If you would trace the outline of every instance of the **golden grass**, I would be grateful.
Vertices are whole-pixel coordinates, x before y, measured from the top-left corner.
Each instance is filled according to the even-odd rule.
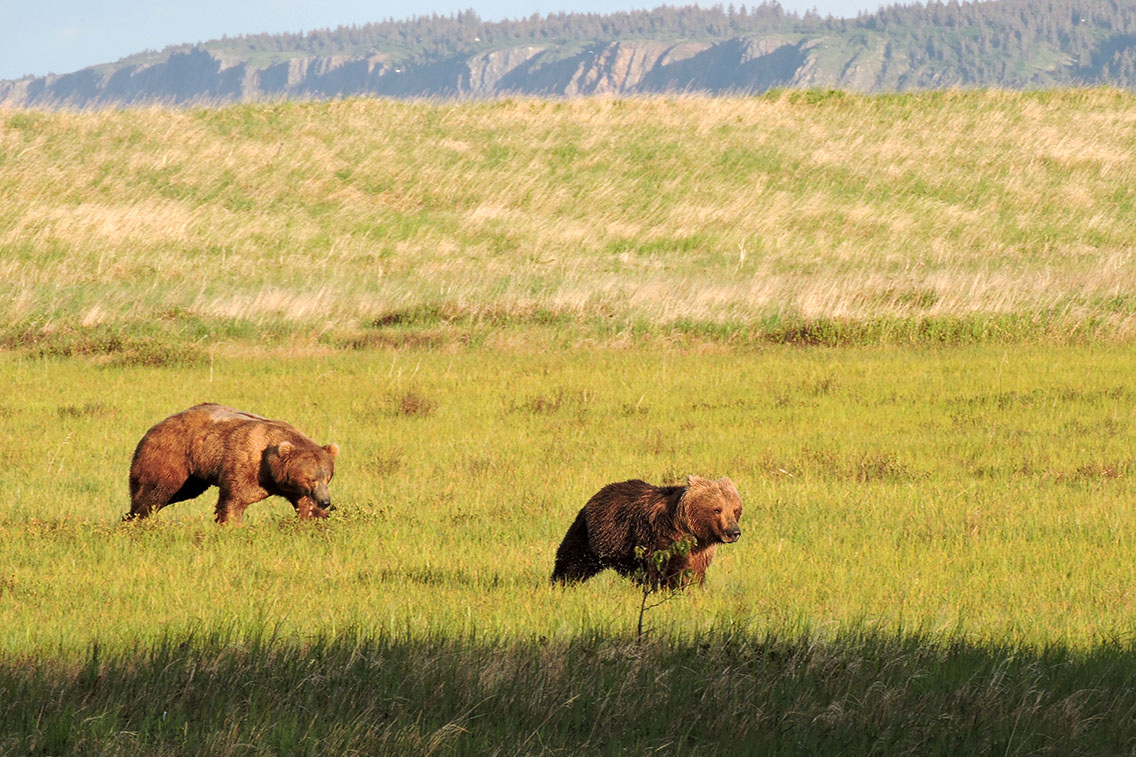
[[[1126,178],[1136,174],[1136,97],[1107,89],[1052,93],[957,92],[871,97],[791,93],[759,98],[654,98],[440,104],[357,99],[323,103],[85,112],[0,111],[0,269],[8,286],[0,317],[35,327],[149,321],[172,309],[203,319],[243,319],[255,324],[288,322],[321,332],[353,330],[385,312],[433,302],[473,309],[543,307],[587,317],[598,313],[659,323],[683,320],[758,324],[772,314],[807,318],[954,317],[978,314],[1039,313],[1074,324],[1093,319],[1111,336],[1128,337],[1136,305],[1123,298],[1136,287],[1136,192]]]

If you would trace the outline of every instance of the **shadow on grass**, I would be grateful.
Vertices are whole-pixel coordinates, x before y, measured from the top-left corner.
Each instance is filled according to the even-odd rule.
[[[766,637],[719,631],[696,640],[654,640],[639,647],[625,638],[586,637],[565,641],[498,642],[438,637],[413,639],[350,633],[302,642],[265,635],[244,638],[222,633],[171,638],[108,655],[95,646],[77,663],[7,657],[0,664],[0,752],[30,754],[405,754],[631,753],[888,754],[1102,754],[1131,753],[1136,746],[1136,647],[1118,646],[1077,653],[1060,647],[1038,650],[862,634],[838,640]]]

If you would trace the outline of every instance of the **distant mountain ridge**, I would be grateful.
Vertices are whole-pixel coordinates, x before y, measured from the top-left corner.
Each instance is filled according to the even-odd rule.
[[[299,34],[255,35],[173,47],[65,74],[0,81],[0,102],[23,106],[97,106],[162,102],[177,104],[372,95],[400,98],[481,98],[514,95],[562,96],[680,92],[749,93],[782,87],[833,88],[870,92],[952,87],[1034,88],[1078,84],[1136,87],[1136,0],[997,0],[963,4],[953,0],[925,5],[893,6],[849,20],[787,13],[776,3],[736,8],[661,7],[654,10],[607,14],[555,14],[514,21],[486,22],[470,11],[447,17],[422,17]]]

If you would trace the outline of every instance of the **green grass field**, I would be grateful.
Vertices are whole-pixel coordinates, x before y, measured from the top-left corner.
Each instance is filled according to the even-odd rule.
[[[1136,354],[1124,347],[812,348],[735,349],[710,346],[702,350],[597,348],[546,353],[470,348],[229,359],[191,368],[101,366],[79,359],[5,357],[3,515],[0,625],[10,687],[33,692],[7,701],[11,748],[244,751],[424,750],[432,738],[457,751],[539,751],[543,726],[553,749],[718,751],[735,739],[774,750],[995,748],[1124,749],[1136,732],[1122,722],[1136,704],[1130,673],[1133,617],[1132,377]],[[213,494],[171,507],[148,522],[121,526],[130,453],[138,437],[158,418],[204,397],[278,416],[343,449],[332,490],[339,509],[327,523],[299,525],[282,499],[253,505],[243,529],[212,524]],[[633,476],[671,482],[690,472],[733,475],[746,501],[741,542],[722,548],[706,585],[649,612],[646,649],[633,644],[638,592],[611,574],[567,591],[546,585],[556,545],[579,507],[601,483]],[[683,719],[638,726],[654,701],[667,712],[700,711],[708,696],[725,724],[720,735]],[[615,731],[578,730],[609,709]],[[659,686],[656,675],[683,679],[681,694]],[[517,709],[526,681],[543,697]],[[347,712],[319,712],[324,700],[352,703]],[[85,694],[91,676],[105,676],[107,687]]]
[[[508,639],[627,632],[633,594],[613,575],[571,592],[545,586],[557,543],[582,503],[604,483],[630,477],[670,483],[689,473],[735,476],[747,505],[742,543],[722,547],[708,588],[656,612],[656,626],[685,637],[725,624],[784,629],[865,624],[885,630],[1079,648],[1127,636],[1133,613],[1131,550],[1133,434],[1130,424],[1136,354],[1112,348],[990,348],[922,352],[896,349],[709,351],[616,350],[510,353],[477,349],[444,354],[423,351],[221,361],[211,368],[97,368],[81,362],[4,359],[11,401],[5,405],[4,542],[13,546],[0,621],[13,654],[58,646],[82,651],[95,627],[112,638],[150,637],[157,631],[267,620],[295,634],[346,626],[382,631],[480,633]],[[125,480],[133,445],[151,423],[204,397],[284,419],[343,449],[332,491],[339,510],[328,524],[298,525],[288,503],[276,498],[250,508],[248,528],[222,529],[211,522],[214,493],[164,510],[150,522],[125,527],[116,522],[128,507]]]
[[[762,98],[440,104],[362,101],[92,113],[0,111],[0,381],[0,754],[727,754],[1110,754],[1136,751],[1134,325],[1136,96],[1097,90],[1035,94],[947,93],[881,98],[793,92]],[[280,498],[251,505],[242,528],[212,523],[216,491],[127,525],[129,457],[142,433],[165,416],[206,399],[289,421],[321,443],[339,443],[332,519],[302,525]],[[639,591],[612,574],[569,589],[548,586],[556,546],[581,505],[604,483],[636,477],[667,484],[693,473],[734,478],[745,502],[741,541],[721,547],[706,584],[647,612],[645,640],[635,640]]]

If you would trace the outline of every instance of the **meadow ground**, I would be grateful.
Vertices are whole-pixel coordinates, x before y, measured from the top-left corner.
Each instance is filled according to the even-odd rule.
[[[77,113],[0,110],[0,748],[11,754],[636,753],[1130,753],[1136,749],[1133,530],[1136,238],[1136,96],[1095,90],[1024,94],[973,92],[874,97],[789,92],[757,98],[403,103],[367,101]],[[301,524],[278,498],[253,505],[240,529],[212,524],[213,492],[138,524],[122,524],[130,452],[150,424],[204,399],[283,419],[342,450],[331,492],[339,509],[328,522]],[[721,549],[706,584],[648,612],[646,640],[635,641],[638,591],[610,574],[565,590],[546,584],[556,546],[580,506],[604,483],[634,477],[673,483],[689,473],[733,477],[746,503],[741,541]]]
[[[0,741],[13,750],[385,751],[442,749],[457,752],[562,750],[716,752],[736,743],[777,751],[1127,750],[1135,737],[1133,674],[1133,401],[1136,355],[1127,347],[734,348],[709,343],[698,349],[633,347],[507,352],[479,347],[229,358],[194,367],[122,367],[85,360],[4,356],[0,365],[10,389],[3,405],[2,632],[6,731]],[[205,397],[284,419],[343,450],[332,489],[339,510],[326,523],[298,524],[287,503],[276,498],[250,507],[243,529],[212,524],[213,494],[172,506],[148,522],[122,525],[130,452],[145,429],[166,414]],[[672,482],[691,472],[734,477],[746,503],[741,542],[721,548],[706,585],[647,613],[648,642],[634,644],[638,592],[611,574],[570,590],[547,585],[556,545],[579,507],[601,483],[633,476]]]

